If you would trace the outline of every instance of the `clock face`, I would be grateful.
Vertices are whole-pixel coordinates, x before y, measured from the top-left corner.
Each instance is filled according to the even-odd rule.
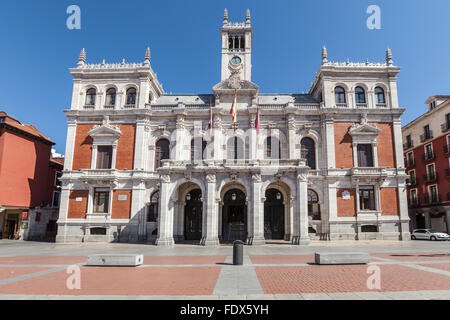
[[[238,65],[241,64],[242,61],[241,58],[240,58],[237,56],[236,56],[231,59],[231,63],[234,65]]]

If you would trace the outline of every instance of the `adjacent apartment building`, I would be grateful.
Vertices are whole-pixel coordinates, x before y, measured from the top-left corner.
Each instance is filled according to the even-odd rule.
[[[430,97],[426,102],[428,106],[428,111],[420,117],[403,127],[402,131],[404,143],[405,165],[409,176],[408,185],[408,196],[409,212],[411,220],[411,228],[429,228],[443,232],[450,232],[450,96],[439,95]]]
[[[0,239],[50,240],[55,239],[56,233],[60,195],[60,183],[59,178],[62,172],[64,159],[60,157],[52,157],[52,150],[53,142],[42,134],[32,125],[22,123],[4,112],[0,112]]]
[[[249,10],[243,22],[231,22],[225,9],[220,33],[221,78],[208,94],[166,94],[151,66],[150,50],[146,51],[144,63],[125,62],[88,64],[85,49],[81,52],[77,67],[69,69],[74,80],[70,109],[65,111],[68,121],[65,167],[62,179],[62,189],[57,242],[118,241],[134,242],[141,241],[167,246],[177,241],[186,241],[213,246],[238,239],[254,245],[276,240],[308,245],[310,240],[324,236],[334,239],[410,239],[400,118],[405,110],[399,107],[397,92],[397,78],[400,68],[395,66],[389,48],[384,62],[329,62],[326,48],[322,50],[321,63],[307,94],[261,93],[259,86],[252,81],[253,30]],[[184,74],[185,80],[190,81],[190,74]]]

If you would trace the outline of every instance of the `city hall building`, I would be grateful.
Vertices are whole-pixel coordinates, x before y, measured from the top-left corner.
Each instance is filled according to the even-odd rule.
[[[406,178],[402,146],[401,116],[405,109],[399,109],[396,77],[401,69],[393,65],[391,50],[387,49],[385,62],[330,62],[323,47],[321,63],[307,94],[262,94],[257,84],[252,82],[252,30],[249,10],[243,23],[231,23],[225,10],[221,30],[221,79],[208,94],[177,95],[165,93],[151,66],[150,49],[142,63],[87,64],[84,48],[77,67],[69,70],[74,78],[73,94],[70,110],[65,111],[68,121],[65,167],[63,174],[57,242],[147,242],[165,246],[180,242],[188,242],[211,246],[242,239],[249,245],[257,245],[276,240],[302,245],[313,239],[409,239],[409,222],[405,186]],[[238,112],[234,122],[231,112],[234,108]]]

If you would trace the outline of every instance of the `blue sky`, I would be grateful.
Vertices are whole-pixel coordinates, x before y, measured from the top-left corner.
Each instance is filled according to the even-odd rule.
[[[404,125],[426,111],[424,103],[427,97],[437,94],[450,94],[449,78],[450,64],[450,18],[450,0],[413,1],[409,0],[347,0],[283,1],[251,0],[194,0],[174,1],[138,0],[116,1],[52,0],[28,1],[18,0],[0,2],[0,35],[2,42],[0,53],[0,108],[25,123],[31,123],[54,141],[58,152],[64,153],[67,121],[62,111],[70,106],[72,79],[67,69],[76,65],[81,48],[86,48],[88,63],[109,62],[119,62],[124,58],[128,61],[143,62],[146,47],[150,46],[152,53],[151,64],[167,93],[210,93],[212,86],[220,81],[220,38],[219,34],[224,8],[228,8],[230,21],[244,21],[246,8],[251,9],[254,40],[252,80],[266,93],[306,93],[320,64],[321,47],[326,44],[330,61],[344,61],[348,58],[352,61],[384,61],[386,46],[392,47],[395,64],[402,67],[398,82],[400,105],[407,109],[403,119]],[[81,7],[82,15],[81,30],[67,30],[66,25],[66,8],[73,3]],[[381,7],[382,30],[368,30],[366,8],[373,3]]]

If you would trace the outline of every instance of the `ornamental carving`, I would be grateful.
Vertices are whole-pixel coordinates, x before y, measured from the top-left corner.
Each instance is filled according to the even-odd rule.
[[[206,179],[207,183],[215,183],[216,181],[216,175],[214,174],[208,174],[207,176],[206,174]]]

